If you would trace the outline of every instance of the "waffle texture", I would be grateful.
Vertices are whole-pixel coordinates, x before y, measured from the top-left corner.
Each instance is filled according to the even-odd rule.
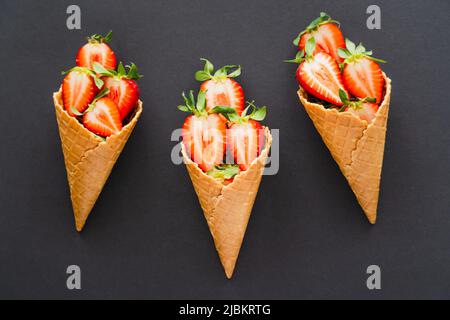
[[[139,118],[142,111],[142,102],[139,100],[138,104],[133,116],[127,125],[123,127],[119,134],[111,136],[104,140],[95,135],[89,131],[73,117],[72,117],[63,109],[62,94],[61,88],[59,91],[54,93],[53,97],[56,115],[65,163],[77,232],[82,230],[88,217],[112,170]]]
[[[386,133],[391,93],[391,80],[383,73],[385,81],[385,96],[374,120],[370,124],[348,112],[340,112],[336,109],[325,109],[322,105],[309,102],[307,93],[301,88],[298,92],[300,100],[313,123],[340,169],[347,180],[366,216],[371,224],[375,224],[377,217],[377,209]]]
[[[265,146],[259,157],[253,161],[249,169],[237,175],[229,185],[225,185],[212,177],[205,174],[190,158],[187,154],[183,143],[181,143],[183,159],[202,208],[222,264],[228,279],[232,277],[241,246],[253,206],[258,190],[272,141],[272,137],[268,128],[265,128]]]

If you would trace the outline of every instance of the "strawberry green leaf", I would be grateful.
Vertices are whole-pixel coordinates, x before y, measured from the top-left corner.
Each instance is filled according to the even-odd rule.
[[[97,62],[94,62],[93,65],[93,70],[98,74],[108,76],[113,76],[115,75],[115,71],[113,70],[107,70],[107,69],[103,67],[103,65]]]
[[[225,115],[227,114],[236,113],[236,110],[234,108],[225,106],[217,106],[215,107],[208,112],[211,113],[216,113]]]
[[[98,89],[101,89],[103,87],[104,83],[104,81],[98,77],[97,76],[93,76],[94,81],[96,86],[97,86]]]
[[[197,98],[196,109],[201,112],[205,110],[206,106],[206,96],[205,92],[204,92],[200,90],[197,96]]]
[[[126,75],[126,71],[122,62],[121,61],[118,65],[117,70],[117,75],[120,77]]]
[[[113,30],[109,31],[107,35],[103,38],[103,42],[108,43],[112,38],[112,31]]]
[[[370,57],[366,57],[369,59],[379,63],[387,63],[387,61],[380,59],[369,56]]]
[[[237,77],[241,75],[241,66],[237,66],[236,70],[235,70],[232,72],[228,74],[229,79],[230,78],[234,78]]]
[[[138,80],[144,76],[138,73],[137,66],[133,63],[130,64],[132,65],[127,65],[126,68],[128,68],[128,74],[125,76],[129,79]]]
[[[214,68],[213,64],[208,60],[205,58],[201,58],[200,60],[205,62],[204,70],[203,71],[208,74],[211,75],[212,71],[213,73]]]
[[[234,164],[223,164],[225,165],[215,166],[214,168],[207,172],[207,175],[209,175],[217,179],[223,180],[227,180],[232,178],[241,172],[238,165]]]
[[[73,114],[77,116],[83,116],[84,114],[85,113],[81,113],[73,106],[71,106],[70,109]]]
[[[305,49],[307,58],[308,57],[311,57],[313,55],[315,48],[315,43],[316,45],[315,39],[316,38],[312,37],[307,41]]]
[[[267,108],[268,107],[264,106],[263,107],[255,109],[254,113],[249,117],[253,120],[260,121],[264,120],[265,116],[266,116]]]
[[[355,45],[352,41],[347,38],[345,41],[346,45],[346,46],[348,50],[351,54],[355,54],[357,52],[355,52],[356,50]]]
[[[350,54],[348,50],[346,49],[338,48],[338,54],[341,58],[345,59],[351,56],[350,55]]]
[[[177,107],[180,111],[187,112],[191,112],[191,110],[189,109],[190,108],[184,105],[180,105]]]
[[[349,101],[348,98],[347,94],[343,89],[339,89],[339,96],[341,100],[344,104],[344,105],[348,104]]]
[[[364,100],[363,98],[363,102],[377,103],[376,102],[376,98],[368,97],[367,96]]]
[[[210,79],[213,77],[210,74],[204,71],[200,70],[195,73],[195,78],[196,80],[202,82]]]
[[[298,64],[302,62],[303,62],[304,58],[304,54],[305,55],[303,50],[302,50],[298,52],[297,51],[296,57],[294,59],[288,60],[284,60],[284,62],[289,63],[298,63]]]

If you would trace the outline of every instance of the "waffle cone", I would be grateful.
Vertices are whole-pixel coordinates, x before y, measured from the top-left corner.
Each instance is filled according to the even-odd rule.
[[[82,230],[89,215],[111,172],[113,167],[124,147],[139,118],[142,111],[142,103],[139,99],[138,105],[134,114],[129,123],[117,134],[109,137],[105,140],[98,137],[89,131],[73,117],[72,117],[63,109],[62,94],[61,89],[53,94],[56,115],[62,147],[71,197],[77,232]]]
[[[313,123],[340,169],[347,180],[366,216],[370,223],[375,224],[377,216],[377,208],[382,167],[387,124],[391,93],[391,80],[383,73],[386,85],[385,95],[374,120],[370,124],[348,112],[340,112],[336,109],[326,109],[321,105],[309,102],[307,94],[301,87],[298,93],[300,100]]]
[[[259,187],[271,144],[272,138],[269,130],[265,127],[265,146],[259,157],[253,161],[249,169],[236,175],[232,183],[225,185],[212,177],[205,174],[190,158],[187,154],[183,143],[181,143],[183,159],[202,208],[222,264],[228,279],[232,277],[241,246],[252,209]]]

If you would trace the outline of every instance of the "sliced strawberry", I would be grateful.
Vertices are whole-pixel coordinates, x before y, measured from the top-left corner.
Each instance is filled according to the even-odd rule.
[[[115,102],[111,99],[107,97],[102,97],[91,104],[88,110],[84,115],[82,121],[85,127],[92,132],[97,135],[104,137],[108,137],[121,131],[122,129],[122,124],[118,108]]]
[[[340,89],[339,94],[344,106],[342,107],[340,111],[347,111],[353,114],[361,119],[367,121],[369,124],[375,118],[379,107],[375,102],[376,99],[371,97],[367,97],[363,99],[358,98],[350,100],[346,92]]]
[[[347,49],[343,50],[339,50],[339,54],[344,58],[343,80],[345,86],[351,94],[359,98],[363,99],[367,97],[371,97],[375,98],[377,103],[381,103],[384,86],[384,78],[382,72],[382,70],[377,62],[381,62],[384,63],[385,61],[371,57],[372,53],[371,51],[367,51],[361,43],[356,47],[354,43],[347,39],[346,39]]]
[[[92,70],[93,68],[93,63],[96,62],[100,63],[104,68],[114,70],[117,64],[115,54],[108,44],[112,36],[112,30],[105,37],[95,34],[88,38],[88,43],[81,47],[78,52],[76,58],[76,62],[77,66],[85,67]]]
[[[72,116],[75,116],[73,111],[80,113],[84,112],[95,97],[98,91],[98,88],[94,79],[95,75],[88,69],[80,67],[74,67],[65,77],[62,84],[62,97],[65,110]]]
[[[340,64],[343,60],[338,54],[338,49],[346,47],[344,36],[338,26],[338,22],[334,20],[327,14],[322,12],[320,17],[311,22],[309,26],[294,40],[294,44],[298,46],[300,50],[305,50],[307,41],[314,36],[316,44],[313,54],[322,51],[329,54],[331,56]]]
[[[207,103],[206,108],[208,111],[212,109],[216,106],[226,106],[234,108],[239,114],[243,111],[244,107],[244,94],[243,89],[239,83],[234,80],[229,78],[222,79],[208,80],[202,83],[200,90],[206,92],[206,99]]]
[[[183,142],[192,160],[197,163],[205,173],[214,168],[214,166],[222,163],[225,151],[225,143],[226,123],[217,113],[205,116],[200,116],[192,115],[187,117],[182,128],[182,134]]]
[[[239,76],[241,72],[240,66],[228,65],[221,68],[212,75],[214,68],[211,62],[206,59],[200,59],[205,61],[205,65],[204,70],[197,71],[195,77],[199,81],[203,81],[200,90],[206,92],[206,110],[208,111],[217,106],[224,106],[234,108],[240,115],[244,109],[244,94],[242,86],[236,81],[231,78]],[[235,70],[230,73],[227,73],[234,68]]]
[[[239,165],[240,169],[244,171],[248,169],[253,161],[258,157],[261,151],[264,139],[264,130],[260,123],[254,120],[248,120],[247,122],[239,123],[232,123],[227,132],[227,145],[235,160],[235,163]]]
[[[257,108],[251,101],[247,107],[240,116],[239,116],[235,110],[231,109],[233,112],[226,111],[225,116],[230,122],[229,128],[227,131],[227,145],[229,152],[233,155],[235,164],[239,165],[239,168],[243,171],[247,170],[255,159],[259,156],[264,144],[264,131],[262,126],[259,122],[265,118],[266,112],[266,107]],[[221,111],[220,107],[213,110]]]
[[[298,55],[296,59],[289,62],[300,62],[300,66],[297,70],[296,76],[299,83],[308,93],[320,99],[337,106],[342,106],[343,104],[339,96],[339,90],[341,89],[346,92],[342,79],[339,67],[336,61],[331,56],[324,52],[319,52],[313,55],[315,48],[315,38],[309,38],[306,48],[306,59]]]
[[[186,105],[181,105],[178,107],[181,111],[193,113],[185,119],[182,129],[182,136],[184,145],[191,159],[205,172],[212,170],[216,165],[220,165],[223,161],[225,150],[226,122],[223,117],[218,114],[209,114],[206,110],[206,100],[205,93],[200,90],[196,103],[192,92],[191,90],[188,98],[183,94]]]
[[[114,100],[118,106],[121,117],[123,121],[131,111],[135,108],[139,98],[139,88],[135,80],[138,80],[142,76],[138,74],[136,65],[132,62],[131,66],[126,66],[130,69],[127,74],[122,63],[120,61],[117,71],[111,70],[107,70],[97,63],[94,63],[94,71],[98,74],[103,75],[104,87],[109,89],[108,97]]]

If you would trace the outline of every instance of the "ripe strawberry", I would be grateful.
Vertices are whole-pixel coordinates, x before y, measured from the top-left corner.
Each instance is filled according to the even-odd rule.
[[[308,93],[320,99],[337,106],[342,106],[343,104],[339,96],[339,89],[342,89],[346,92],[342,79],[339,67],[336,61],[331,56],[324,52],[313,53],[315,49],[315,38],[310,38],[306,45],[306,57],[304,57],[304,52],[301,51],[297,54],[295,59],[286,61],[287,62],[301,63],[296,72],[296,76],[299,83]]]
[[[320,16],[311,22],[309,26],[302,32],[298,36],[294,41],[294,45],[298,46],[300,50],[305,50],[307,41],[311,38],[315,38],[316,44],[314,52],[315,53],[323,51],[333,57],[338,63],[342,62],[342,58],[338,54],[338,48],[346,48],[344,37],[339,27],[339,22],[332,20],[328,14],[322,12]]]
[[[344,105],[340,111],[347,111],[352,113],[356,116],[363,120],[367,121],[369,123],[374,119],[379,108],[379,107],[375,102],[375,98],[367,97],[364,99],[357,99],[354,101],[350,101],[346,93],[342,90],[340,90],[339,94]]]
[[[76,67],[67,72],[63,72],[63,74],[67,74],[64,79],[62,85],[62,97],[65,110],[72,116],[76,113],[80,113],[84,112],[92,101],[103,84],[101,80],[97,78],[95,74],[87,68],[80,67]]]
[[[200,89],[201,91],[206,92],[206,110],[208,111],[217,106],[224,106],[234,108],[240,115],[244,108],[244,94],[243,89],[239,83],[232,79],[240,75],[241,74],[241,70],[240,66],[231,65],[227,65],[218,70],[212,75],[214,68],[211,62],[206,59],[200,59],[206,62],[205,63],[204,70],[197,71],[195,75],[196,80],[203,82]],[[228,73],[230,70],[236,68],[233,72]]]
[[[95,134],[104,137],[108,137],[121,131],[122,129],[122,123],[120,117],[119,111],[115,102],[111,99],[105,96],[107,94],[107,90],[103,90],[92,103],[84,114],[82,120],[83,123],[86,128]]]
[[[210,114],[206,111],[206,100],[205,93],[200,90],[196,103],[192,91],[190,93],[187,98],[183,92],[183,97],[186,104],[178,106],[181,111],[193,113],[185,119],[182,129],[182,136],[184,145],[191,159],[205,172],[212,170],[216,165],[220,165],[223,161],[225,150],[225,145],[226,123],[220,115],[214,113]]]
[[[135,81],[141,78],[142,76],[138,74],[136,65],[134,63],[126,67],[129,69],[127,73],[122,63],[120,62],[116,71],[112,70],[107,70],[98,63],[94,63],[94,71],[98,74],[103,76],[102,79],[104,82],[104,87],[109,89],[108,97],[115,101],[119,109],[121,120],[124,120],[127,116],[135,107],[139,98],[139,88]]]
[[[347,49],[343,49],[339,50],[339,54],[344,59],[343,80],[345,86],[351,94],[359,98],[374,97],[377,103],[381,103],[384,85],[384,80],[381,68],[380,67],[377,62],[385,63],[385,61],[371,57],[373,51],[367,51],[361,43],[356,47],[354,43],[347,39],[346,40]]]
[[[76,58],[76,62],[77,66],[85,67],[92,70],[93,68],[93,63],[96,62],[100,63],[104,68],[113,70],[116,69],[116,57],[113,51],[107,43],[111,40],[112,36],[112,31],[110,31],[105,37],[95,34],[88,38],[88,43],[81,47],[78,52]]]
[[[262,126],[258,121],[264,120],[266,113],[266,107],[258,108],[251,102],[247,108],[243,112],[241,116],[238,116],[237,113],[229,113],[225,116],[232,122],[227,131],[227,146],[230,152],[233,156],[236,164],[238,164],[240,169],[244,171],[248,169],[252,163],[259,155],[263,146],[264,140],[264,131]],[[247,115],[249,108],[253,109],[251,113]]]

